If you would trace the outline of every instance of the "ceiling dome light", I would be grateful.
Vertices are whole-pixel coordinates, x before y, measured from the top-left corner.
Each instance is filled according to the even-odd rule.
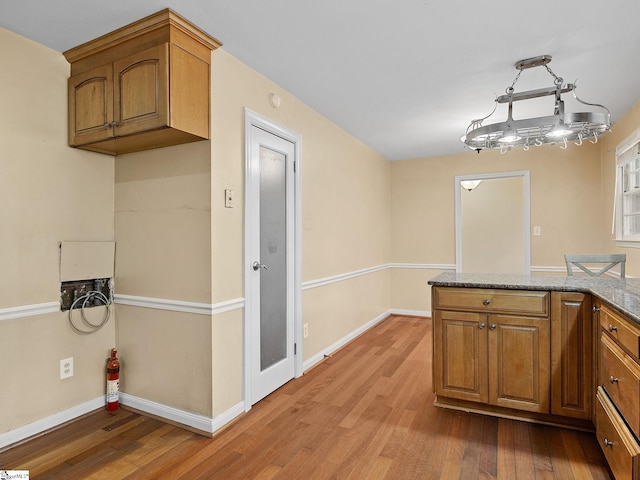
[[[548,65],[552,58],[549,54],[518,61],[515,65],[518,72],[510,87],[506,88],[506,94],[495,99],[496,107],[498,103],[508,103],[508,115],[506,121],[486,125],[482,123],[496,112],[496,108],[488,116],[471,122],[461,141],[468,147],[479,152],[484,149],[497,149],[504,153],[514,147],[524,147],[526,151],[531,146],[538,146],[557,143],[557,139],[562,139],[565,148],[568,141],[575,141],[576,145],[581,145],[583,140],[589,139],[593,143],[598,142],[598,136],[610,130],[610,111],[602,105],[583,102],[576,94],[576,84],[564,84],[563,79],[555,74]],[[528,118],[513,120],[513,106],[514,102],[539,98],[546,96],[555,96],[554,112],[548,116]],[[514,88],[523,70],[543,65],[554,80],[554,86],[545,88],[515,93]],[[575,99],[581,104],[602,109],[599,111],[565,113],[562,94],[572,92]]]
[[[471,191],[477,187],[481,182],[481,180],[463,180],[459,183],[463,188],[469,191]]]

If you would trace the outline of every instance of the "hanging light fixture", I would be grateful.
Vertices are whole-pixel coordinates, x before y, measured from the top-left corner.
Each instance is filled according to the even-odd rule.
[[[518,72],[511,85],[506,90],[506,94],[496,98],[494,110],[486,117],[471,122],[466,133],[461,139],[466,146],[479,152],[484,149],[496,149],[504,153],[515,147],[523,147],[526,151],[531,146],[540,146],[544,144],[560,144],[562,148],[567,148],[567,144],[572,141],[579,145],[588,140],[594,143],[598,142],[598,137],[610,129],[610,111],[602,105],[583,102],[576,94],[576,84],[564,84],[564,80],[553,72],[548,65],[552,58],[549,54],[519,61],[514,65]],[[513,106],[514,102],[538,98],[547,96],[556,96],[553,114],[548,116],[520,119],[516,121],[513,117]],[[554,80],[554,86],[546,88],[515,93],[514,87],[523,71],[527,69],[540,66],[544,66]],[[575,99],[584,105],[600,108],[601,111],[570,113],[565,112],[562,94],[572,92]],[[495,111],[498,104],[508,103],[507,121],[486,125],[482,125]]]

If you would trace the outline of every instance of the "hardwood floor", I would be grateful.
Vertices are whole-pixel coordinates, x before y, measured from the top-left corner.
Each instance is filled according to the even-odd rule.
[[[98,411],[60,429],[0,453],[0,469],[29,469],[31,479],[284,479],[288,480],[369,479],[518,479],[603,480],[612,478],[593,434],[441,409],[433,406],[434,395],[431,389],[431,319],[393,316],[372,329],[299,379],[293,380],[253,407],[250,412],[212,440],[124,409],[113,413]]]

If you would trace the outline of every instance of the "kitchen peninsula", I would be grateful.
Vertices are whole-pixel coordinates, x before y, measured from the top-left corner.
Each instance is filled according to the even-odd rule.
[[[640,293],[640,279],[623,279],[610,277],[546,276],[442,273],[428,282],[432,287],[433,333],[433,384],[437,406],[560,426],[595,431],[600,445],[616,478],[640,479]]]

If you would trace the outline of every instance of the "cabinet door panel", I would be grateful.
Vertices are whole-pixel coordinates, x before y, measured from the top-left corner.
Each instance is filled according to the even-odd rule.
[[[168,45],[164,44],[127,57],[114,63],[115,80],[114,87],[114,113],[117,124],[115,133],[118,137],[143,131],[166,127],[169,121],[168,76]]]
[[[486,316],[481,314],[461,312],[435,311],[434,316],[434,381],[436,394],[448,397],[486,403],[488,399],[487,356],[487,339]]]
[[[552,413],[575,418],[590,419],[592,415],[592,400],[594,396],[592,364],[592,319],[590,295],[578,293],[554,292],[552,296],[552,353]]]
[[[110,64],[73,76],[69,78],[68,87],[69,109],[69,142],[71,146],[81,145],[109,138],[113,135],[113,130],[108,124],[113,120],[113,72]]]
[[[490,370],[490,403],[504,407],[542,413],[549,413],[549,321],[534,318],[503,316],[489,316],[490,327],[489,338],[489,364],[495,367]]]

